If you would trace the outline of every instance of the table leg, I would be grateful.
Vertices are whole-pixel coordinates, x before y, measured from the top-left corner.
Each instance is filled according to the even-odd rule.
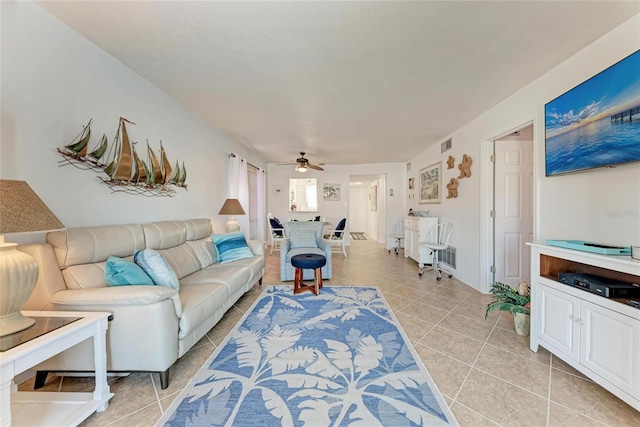
[[[107,364],[106,347],[106,338],[107,320],[105,319],[97,323],[98,330],[93,338],[94,346],[95,379],[94,399],[99,401],[106,400],[104,404],[97,408],[97,412],[102,412],[108,408],[108,397],[110,394],[110,390],[106,377]]]
[[[2,371],[0,377],[2,382],[0,385],[0,408],[3,408],[0,412],[0,426],[11,426],[11,398],[13,378],[13,364],[11,363],[2,367]]]

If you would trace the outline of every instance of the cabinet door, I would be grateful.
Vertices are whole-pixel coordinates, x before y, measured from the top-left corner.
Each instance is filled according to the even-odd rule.
[[[410,225],[410,221],[409,219],[405,219],[405,225],[404,232],[405,240],[404,244],[405,246],[404,251],[404,255],[405,257],[409,257],[411,253],[411,244],[412,238]]]
[[[410,241],[407,245],[409,248],[409,256],[414,260],[418,261],[418,247],[419,225],[418,218],[409,218],[410,230],[410,236],[411,234]]]
[[[633,396],[640,396],[640,322],[629,317],[583,300],[581,306],[581,364]]]
[[[578,361],[580,353],[579,346],[579,316],[580,300],[572,296],[556,290],[539,283],[538,293],[538,300],[540,305],[538,315],[538,336],[540,340],[545,341],[557,350]]]

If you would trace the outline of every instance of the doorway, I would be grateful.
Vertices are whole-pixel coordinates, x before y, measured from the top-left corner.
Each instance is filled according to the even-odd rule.
[[[386,242],[386,177],[383,173],[379,175],[351,175],[349,178],[349,218],[350,224],[348,228],[352,232],[364,233],[377,243]]]
[[[530,266],[530,248],[525,244],[533,240],[533,178],[534,164],[533,153],[534,123],[530,123],[486,142],[486,149],[490,155],[489,167],[485,200],[490,212],[484,236],[487,241],[482,245],[487,249],[485,259],[481,260],[483,266],[489,266],[481,279],[481,290],[486,293],[493,282],[501,282],[516,288],[521,279],[530,282],[531,277]]]

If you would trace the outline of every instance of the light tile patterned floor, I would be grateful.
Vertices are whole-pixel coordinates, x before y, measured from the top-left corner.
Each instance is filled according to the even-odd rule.
[[[537,354],[528,349],[528,338],[515,335],[511,314],[495,312],[484,320],[485,307],[492,297],[481,294],[455,279],[436,281],[433,272],[426,272],[421,280],[417,275],[417,264],[413,261],[386,251],[382,245],[367,241],[351,241],[347,259],[340,253],[333,253],[333,277],[325,285],[378,286],[384,295],[461,426],[640,426],[640,413],[541,348]],[[261,290],[256,286],[236,303],[210,332],[171,368],[170,386],[165,390],[160,389],[158,376],[154,374],[136,373],[110,380],[111,389],[115,394],[107,411],[92,415],[82,426],[152,426],[155,422],[260,294]],[[92,379],[50,375],[45,390],[85,390],[92,387]],[[275,252],[267,260],[267,270],[262,286],[279,284],[279,253]],[[31,389],[32,380],[21,384],[20,389]]]

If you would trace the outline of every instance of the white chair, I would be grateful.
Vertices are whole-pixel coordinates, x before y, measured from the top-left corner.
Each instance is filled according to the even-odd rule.
[[[438,272],[437,280],[440,281],[442,277],[441,273],[443,269],[439,266],[438,257],[438,252],[446,249],[453,229],[453,224],[449,223],[440,223],[432,228],[428,233],[426,238],[426,242],[420,243],[419,246],[430,250],[433,257],[432,262],[432,266],[427,270],[437,270]],[[418,275],[422,278],[424,267],[421,267]],[[449,273],[448,278],[454,277]]]
[[[346,226],[346,218],[343,218],[338,224],[335,229],[330,229],[328,233],[324,235],[324,241],[332,246],[332,252],[334,246],[340,246],[342,252],[345,258],[347,257],[345,242],[347,237]],[[337,250],[340,251],[340,249]]]
[[[270,255],[272,254],[274,250],[280,250],[280,246],[282,241],[286,240],[286,234],[284,228],[281,226],[278,227],[277,224],[280,222],[275,218],[274,218],[269,215],[267,215],[270,233],[271,242],[271,246]]]
[[[393,248],[397,256],[399,252],[399,250],[405,249],[402,245],[402,241],[404,238],[404,220],[402,220],[396,224],[392,233],[390,236],[393,239],[395,239],[395,245]],[[391,253],[391,249],[389,249],[388,252]]]

